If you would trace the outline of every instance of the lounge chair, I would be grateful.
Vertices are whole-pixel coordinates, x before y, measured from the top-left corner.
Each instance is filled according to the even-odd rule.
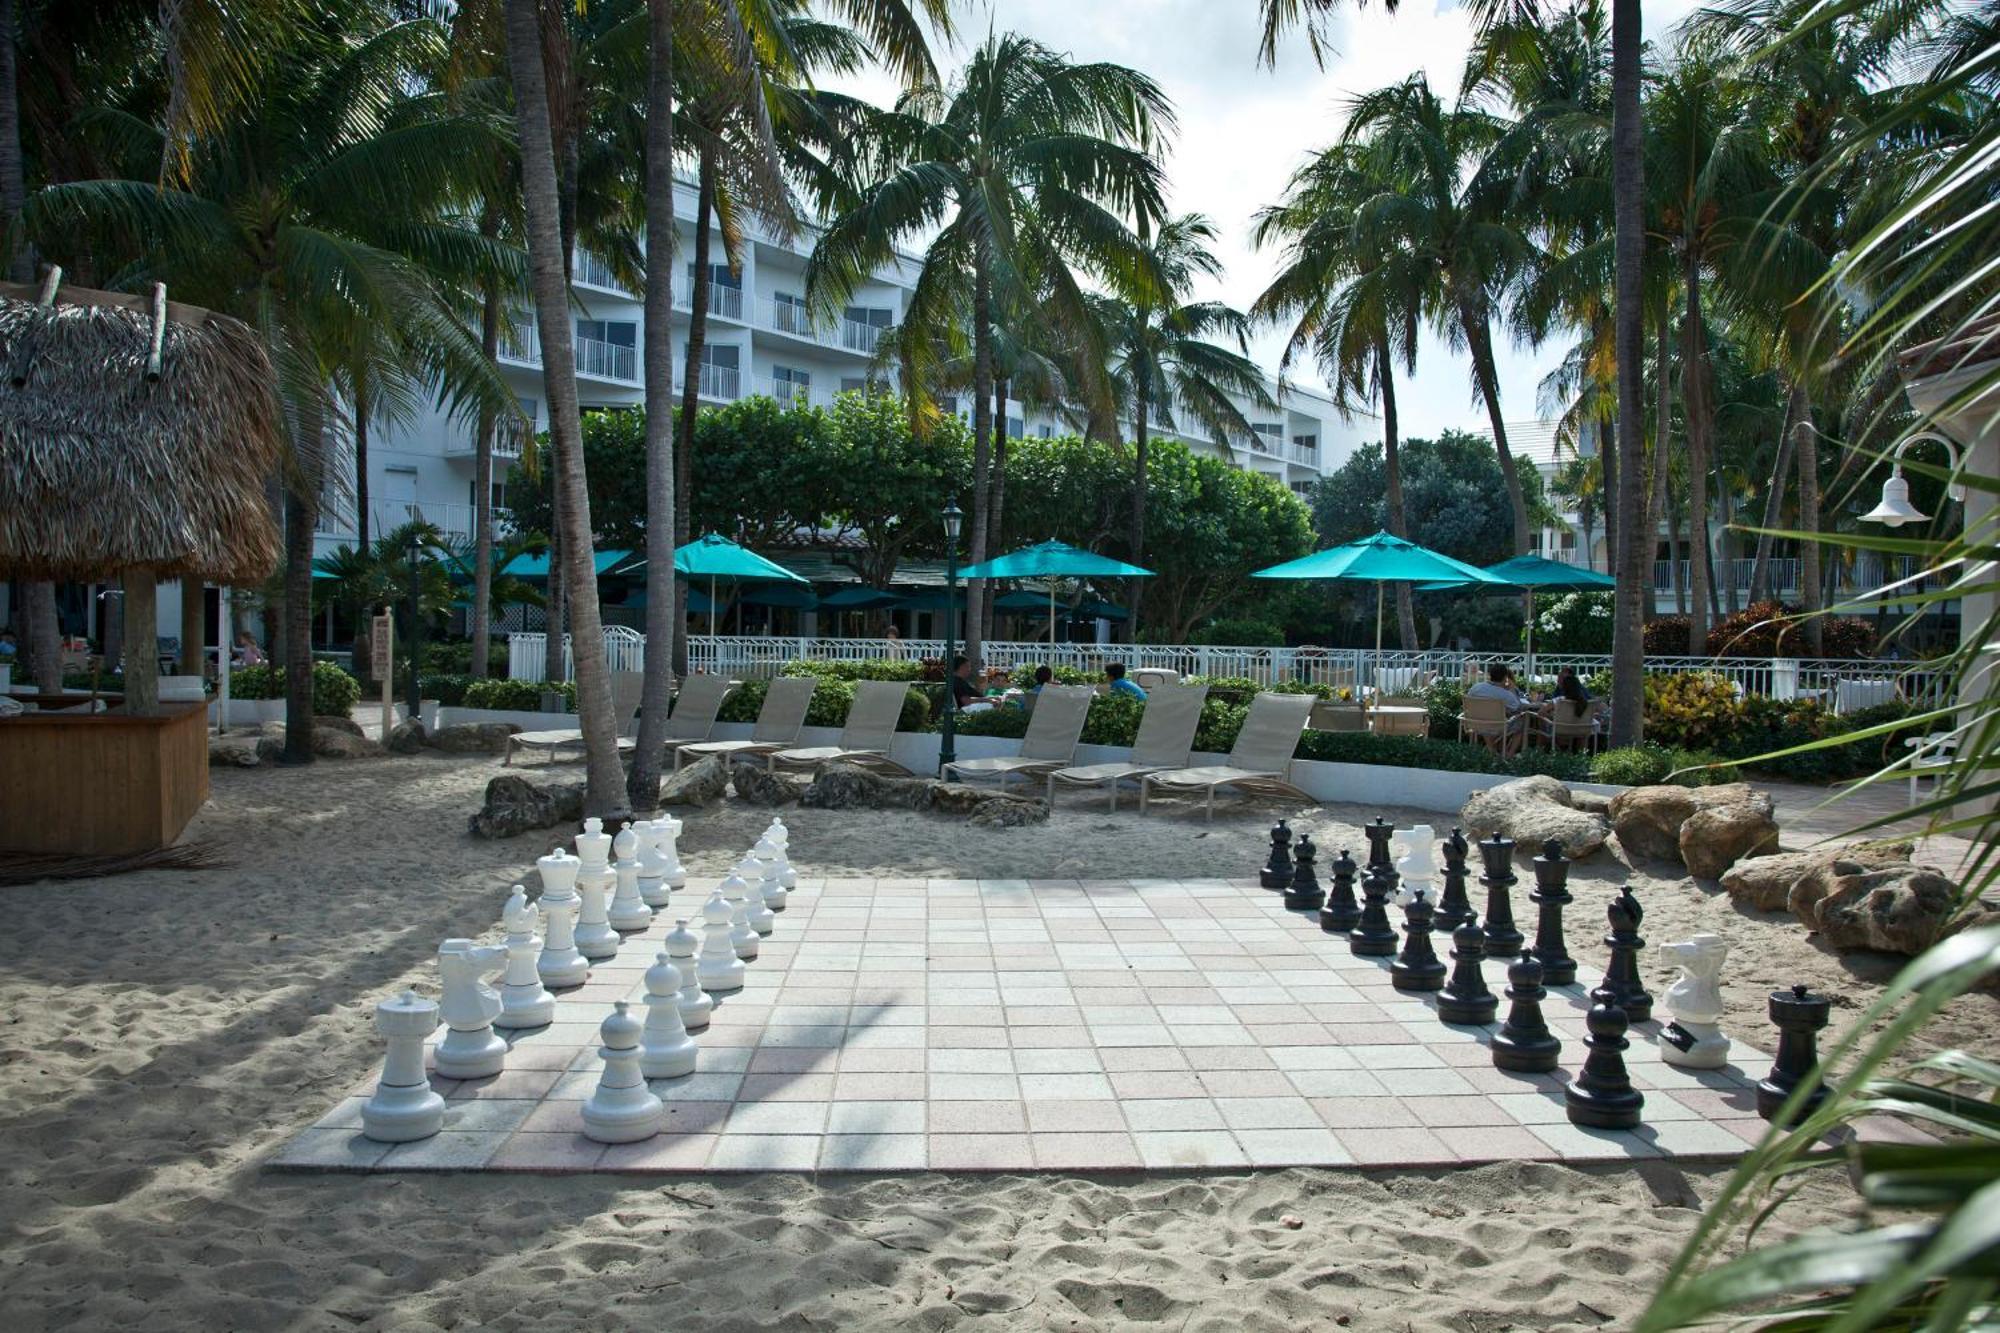
[[[1120,782],[1161,771],[1186,768],[1208,690],[1206,685],[1163,684],[1150,690],[1130,760],[1056,769],[1048,775],[1048,799],[1052,807],[1057,786],[1103,787],[1109,790],[1110,808],[1115,812]]]
[[[1310,796],[1288,780],[1291,761],[1315,699],[1313,695],[1264,693],[1255,696],[1226,764],[1157,772],[1141,778],[1140,805],[1143,814],[1154,792],[1205,795],[1207,820],[1212,823],[1216,790],[1226,787],[1257,794],[1282,794],[1310,801]]]
[[[691,675],[684,679],[675,695],[667,723],[662,757],[676,755],[682,747],[706,741],[711,734],[721,707],[730,693],[736,688],[737,682],[723,676],[703,673]]]
[[[996,776],[1003,789],[1012,776],[1043,777],[1071,763],[1094,693],[1089,687],[1047,684],[1039,691],[1019,756],[958,760],[944,767],[945,778],[974,779]]]
[[[510,765],[518,749],[544,753],[550,762],[555,762],[562,751],[584,746],[583,734],[580,728],[520,732],[508,737],[502,766]],[[614,710],[619,722],[620,750],[629,749],[631,744],[629,739],[641,701],[644,679],[642,672],[613,672],[611,682]]]
[[[855,697],[837,745],[781,749],[768,758],[772,769],[813,769],[826,762],[839,760],[909,774],[910,770],[888,758],[909,685],[900,681],[862,681],[856,685]]]
[[[818,682],[815,677],[779,677],[771,681],[761,705],[751,737],[746,740],[703,741],[681,745],[674,750],[674,766],[677,770],[686,759],[717,755],[728,761],[740,757],[763,757],[769,766],[769,756],[797,743]]]

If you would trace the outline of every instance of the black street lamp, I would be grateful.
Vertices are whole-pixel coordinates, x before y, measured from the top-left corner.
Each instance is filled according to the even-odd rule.
[[[963,516],[953,500],[948,502],[942,516],[947,542],[947,596],[945,612],[945,635],[944,662],[946,691],[943,708],[939,767],[940,775],[946,766],[955,762],[955,735],[956,705],[954,669],[955,650],[954,639],[957,572],[957,546]]]
[[[406,550],[408,561],[408,611],[409,627],[407,656],[408,670],[408,720],[413,723],[421,723],[419,666],[422,646],[422,626],[420,608],[420,570],[419,563],[423,548],[421,537],[414,530],[409,537]]]

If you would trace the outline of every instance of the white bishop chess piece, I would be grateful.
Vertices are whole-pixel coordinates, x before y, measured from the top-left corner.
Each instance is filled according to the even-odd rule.
[[[696,952],[701,940],[689,929],[685,919],[678,919],[674,929],[665,936],[664,943],[667,954],[679,970],[681,979],[679,1010],[685,1027],[691,1031],[706,1029],[715,1003],[701,988],[697,976]]]
[[[788,844],[789,832],[781,817],[774,817],[764,832],[762,838],[769,841],[777,848],[781,850],[788,850]]]
[[[603,1072],[592,1096],[581,1106],[585,1137],[601,1143],[622,1143],[643,1140],[660,1132],[665,1122],[662,1101],[647,1088],[640,1066],[642,1024],[629,1013],[628,1003],[620,1000],[600,1027]]]
[[[501,1011],[494,1021],[494,1026],[505,1029],[527,1029],[545,1026],[553,1020],[555,999],[545,988],[537,966],[543,940],[537,929],[539,921],[535,908],[527,902],[523,886],[516,885],[503,910],[507,959],[501,992]]]
[[[616,835],[615,844],[617,860],[613,867],[616,891],[608,912],[609,925],[620,934],[643,931],[652,925],[652,910],[644,901],[640,893],[640,866],[637,855],[641,837],[629,826]]]
[[[537,964],[537,971],[546,986],[557,989],[579,987],[588,977],[589,963],[575,945],[574,928],[581,904],[575,888],[581,867],[580,861],[559,848],[537,860],[537,868],[542,884],[538,905],[547,915],[547,929],[543,949]]]
[[[423,1042],[439,1024],[438,1004],[406,990],[397,997],[377,1003],[374,1023],[388,1044],[379,1086],[363,1105],[361,1113],[364,1136],[382,1143],[408,1142],[434,1136],[442,1127],[445,1105],[444,1098],[431,1088],[424,1066]]]
[[[737,957],[745,961],[752,961],[758,957],[760,938],[748,919],[748,886],[741,874],[733,871],[719,883],[718,891],[731,909],[731,942]]]
[[[584,832],[576,837],[575,842],[581,865],[577,879],[578,892],[581,902],[575,930],[575,946],[586,958],[594,961],[614,957],[621,942],[608,917],[608,897],[614,878],[608,859],[612,838],[602,832],[602,819],[592,816],[584,821]]]
[[[768,833],[758,841],[751,855],[761,874],[761,882],[756,886],[765,907],[771,912],[784,911],[789,894],[782,878],[786,867],[783,861],[783,851],[771,841]]]
[[[698,1047],[687,1031],[679,1011],[679,997],[682,983],[680,971],[666,952],[659,952],[655,963],[645,974],[647,1012],[642,1041],[641,1071],[648,1078],[674,1078],[693,1073],[696,1067]]]
[[[1420,825],[1405,829],[1396,829],[1391,840],[1392,852],[1400,844],[1403,853],[1395,858],[1395,865],[1401,881],[1395,903],[1400,907],[1408,907],[1420,892],[1432,902],[1436,902],[1435,830],[1432,826]]]
[[[640,838],[637,858],[639,866],[638,882],[641,899],[650,908],[657,910],[667,907],[670,901],[669,887],[665,881],[668,863],[660,847],[662,832],[658,821],[637,821],[631,826]]]
[[[732,909],[718,886],[703,905],[704,937],[697,967],[697,977],[701,989],[713,995],[737,991],[743,987],[746,970],[732,942]]]
[[[435,1052],[434,1065],[439,1076],[457,1079],[485,1078],[501,1072],[508,1047],[494,1030],[493,1021],[502,1011],[502,996],[485,981],[486,976],[505,964],[509,955],[503,945],[477,945],[471,939],[454,938],[443,941],[436,958],[442,981],[441,1011],[447,1030]]]
[[[1661,1031],[1660,1054],[1665,1063],[1685,1068],[1710,1069],[1726,1066],[1731,1042],[1717,1026],[1725,1011],[1719,988],[1719,974],[1730,947],[1721,936],[1704,932],[1680,943],[1659,945],[1656,951],[1661,960],[1678,964],[1681,973],[1663,994],[1662,1006],[1671,1016],[1671,1022]]]
[[[736,873],[745,883],[746,921],[759,936],[771,935],[775,927],[775,914],[763,897],[761,887],[767,874],[767,867],[753,854],[739,864]]]

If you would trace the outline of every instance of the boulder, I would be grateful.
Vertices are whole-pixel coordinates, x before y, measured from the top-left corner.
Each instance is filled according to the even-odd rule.
[[[767,806],[779,806],[798,802],[805,784],[798,780],[775,773],[757,764],[738,761],[731,770],[731,782],[738,797],[754,805]]]
[[[407,755],[419,753],[425,745],[425,730],[421,722],[404,721],[393,726],[385,746],[392,753]]]
[[[211,738],[209,742],[208,763],[213,767],[255,767],[261,763],[259,749],[263,738],[255,735],[227,736]]]
[[[1808,875],[1829,871],[1836,877],[1908,861],[1915,846],[1908,841],[1879,845],[1856,845],[1848,847],[1759,855],[1740,860],[1720,876],[1721,887],[1737,902],[1765,911],[1786,911],[1791,888]]]
[[[1959,889],[1948,877],[1928,867],[1905,863],[1842,875],[1826,875],[1794,886],[1791,905],[1794,915],[1829,946],[1841,950],[1864,949],[1914,956],[1954,931],[2000,917],[2000,912],[1980,904],[1949,926]]]
[[[285,750],[285,740],[281,726],[277,735],[265,733],[257,735],[255,747],[260,762],[274,762],[282,758]]]
[[[971,784],[942,782],[930,779],[888,777],[851,764],[831,763],[822,765],[800,796],[802,806],[826,809],[864,809],[901,808],[965,816],[971,824],[983,827],[1015,827],[1048,819],[1048,804],[1039,798]]]
[[[581,783],[537,784],[517,774],[504,774],[489,780],[482,809],[470,817],[469,830],[475,837],[503,838],[534,830],[576,823],[582,819],[585,786]]]
[[[728,787],[730,778],[729,771],[720,755],[711,755],[667,775],[662,783],[658,800],[661,806],[690,806],[711,804],[721,799]]]
[[[1575,809],[1595,814],[1608,815],[1610,798],[1598,793],[1571,791],[1569,795],[1571,804]]]
[[[1748,804],[1770,811],[1770,799],[1743,782],[1696,788],[1667,785],[1636,787],[1614,796],[1607,810],[1622,848],[1631,858],[1682,862],[1682,826],[1698,811]]]
[[[1476,840],[1494,833],[1513,840],[1519,846],[1539,850],[1544,841],[1552,838],[1562,843],[1571,860],[1586,857],[1598,850],[1610,835],[1611,823],[1603,814],[1575,808],[1573,795],[1559,780],[1542,774],[1510,781],[1474,794],[1463,807],[1460,821],[1469,838]]]
[[[316,725],[313,730],[312,749],[315,755],[322,758],[362,758],[383,756],[386,752],[380,743],[335,727]]]
[[[359,724],[350,717],[331,715],[315,715],[313,721],[315,729],[329,729],[343,732],[358,738],[364,737],[365,733]]]
[[[485,722],[443,726],[427,737],[426,744],[442,752],[457,754],[485,753],[490,754],[504,754],[508,737],[521,731],[520,727],[510,723]]]
[[[1680,857],[1692,876],[1708,879],[1718,878],[1741,858],[1777,851],[1779,845],[1778,830],[1769,796],[1758,792],[1753,799],[1736,804],[1698,808],[1681,826],[1679,837]]]

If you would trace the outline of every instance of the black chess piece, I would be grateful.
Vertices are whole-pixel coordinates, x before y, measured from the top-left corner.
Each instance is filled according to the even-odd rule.
[[[1644,910],[1627,884],[1607,908],[1610,929],[1603,938],[1610,954],[1603,980],[1590,992],[1594,1002],[1604,997],[1623,1011],[1629,1023],[1646,1021],[1651,1015],[1653,1000],[1640,978],[1638,956],[1646,941],[1636,932]]]
[[[1568,954],[1564,937],[1563,912],[1574,899],[1566,886],[1570,864],[1562,845],[1557,839],[1547,839],[1541,855],[1532,860],[1536,886],[1529,897],[1538,907],[1537,930],[1532,952],[1542,965],[1544,985],[1568,985],[1575,981],[1578,963]]]
[[[1510,890],[1517,881],[1512,866],[1515,843],[1495,833],[1477,844],[1485,868],[1481,878],[1486,891],[1486,905],[1484,930],[1486,954],[1496,957],[1511,957],[1520,952],[1524,941],[1522,933],[1516,928],[1512,912]]]
[[[1763,1119],[1774,1120],[1785,1102],[1801,1083],[1811,1079],[1819,1083],[1787,1121],[1786,1128],[1795,1127],[1819,1107],[1829,1093],[1818,1072],[1817,1033],[1830,1022],[1830,999],[1812,994],[1803,983],[1787,991],[1772,991],[1768,1003],[1769,1016],[1780,1032],[1778,1051],[1770,1074],[1757,1085],[1757,1112]]]
[[[1398,936],[1388,920],[1386,906],[1390,890],[1390,882],[1385,872],[1371,867],[1364,872],[1362,883],[1362,906],[1355,925],[1348,935],[1350,952],[1358,956],[1389,957],[1397,952]]]
[[[1468,900],[1466,888],[1468,872],[1467,862],[1469,846],[1461,830],[1455,826],[1442,845],[1443,868],[1441,878],[1441,895],[1435,912],[1435,923],[1440,930],[1455,931],[1460,924],[1477,918]]]
[[[1404,907],[1405,923],[1403,947],[1391,966],[1392,985],[1398,990],[1414,992],[1436,992],[1444,985],[1446,968],[1435,952],[1432,941],[1434,908],[1427,893],[1419,888]]]
[[[1270,832],[1271,852],[1259,876],[1261,886],[1267,889],[1282,890],[1289,887],[1294,877],[1294,869],[1290,848],[1293,836],[1286,822],[1281,818]]]
[[[1293,879],[1285,894],[1284,905],[1288,910],[1303,911],[1317,911],[1323,904],[1325,895],[1316,875],[1316,847],[1309,835],[1301,835],[1294,852]]]
[[[1354,893],[1354,885],[1358,869],[1349,852],[1343,849],[1332,865],[1332,883],[1326,894],[1324,905],[1320,912],[1320,929],[1331,934],[1345,934],[1353,930],[1361,917],[1361,910]]]
[[[1483,1026],[1493,1022],[1497,1011],[1497,999],[1484,980],[1481,966],[1484,957],[1483,934],[1475,921],[1465,921],[1452,932],[1453,966],[1450,977],[1439,996],[1438,1013],[1444,1023]]]
[[[1639,1126],[1644,1096],[1632,1086],[1622,1053],[1630,1046],[1626,1036],[1628,1021],[1623,1009],[1596,994],[1594,1003],[1585,1016],[1589,1035],[1584,1042],[1589,1053],[1579,1074],[1565,1088],[1566,1113],[1571,1123],[1585,1127],[1605,1129],[1630,1129]]]
[[[1540,964],[1531,954],[1524,952],[1509,965],[1507,995],[1511,1004],[1506,1020],[1491,1044],[1494,1067],[1511,1072],[1529,1073],[1552,1072],[1557,1068],[1561,1042],[1548,1028],[1540,1004],[1546,997]]]
[[[1363,832],[1369,843],[1370,849],[1366,865],[1370,870],[1383,871],[1394,870],[1390,847],[1394,832],[1394,826],[1378,816],[1372,822],[1364,827]]]

